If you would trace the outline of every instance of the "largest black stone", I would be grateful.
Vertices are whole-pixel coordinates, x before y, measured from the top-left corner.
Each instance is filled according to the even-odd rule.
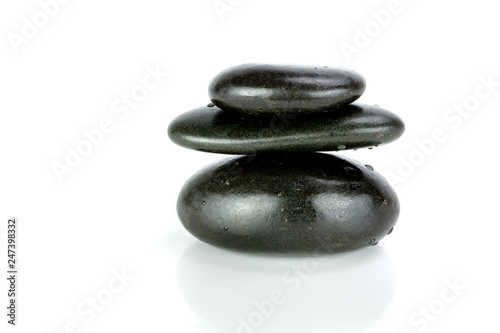
[[[377,244],[383,237],[392,231],[399,213],[399,204],[396,194],[384,178],[371,168],[355,161],[328,154],[314,153],[295,154],[251,155],[232,159],[209,166],[188,180],[179,195],[177,210],[181,221],[187,230],[202,241],[220,247],[243,251],[296,254],[341,252]]]

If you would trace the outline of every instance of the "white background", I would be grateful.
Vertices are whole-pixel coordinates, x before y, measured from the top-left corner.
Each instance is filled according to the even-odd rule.
[[[500,244],[498,209],[498,140],[500,84],[498,33],[500,28],[496,3],[487,0],[465,1],[401,0],[395,10],[390,1],[306,1],[221,0],[227,11],[216,11],[213,0],[181,1],[140,0],[67,1],[45,22],[40,3],[33,0],[3,1],[0,7],[0,156],[1,268],[6,271],[5,229],[8,216],[19,217],[19,271],[18,326],[6,325],[7,280],[0,282],[1,332],[208,332],[237,331],[237,317],[253,320],[256,325],[240,332],[446,332],[497,331],[500,293],[498,263]],[[360,102],[379,105],[398,114],[406,123],[406,132],[400,140],[386,146],[343,153],[373,166],[379,172],[399,177],[393,184],[400,197],[402,211],[394,233],[375,247],[329,258],[280,258],[244,255],[216,249],[200,243],[182,228],[175,211],[176,197],[183,183],[198,169],[225,156],[182,149],[168,140],[167,126],[176,115],[208,103],[207,89],[210,79],[224,68],[247,62],[292,63],[350,67],[364,75],[368,87]],[[114,127],[88,155],[59,180],[53,168],[54,162],[65,163],[68,147],[75,149],[85,138],[81,131],[97,129],[102,119],[110,119]],[[122,95],[136,91],[148,74],[148,68],[169,73],[129,114],[115,112]],[[286,300],[268,316],[256,314],[255,301],[264,304],[273,290],[283,291]],[[282,280],[294,264],[314,268],[292,284]],[[394,13],[380,25],[373,14],[389,9]],[[105,304],[92,311],[87,302],[95,297]],[[124,270],[130,279],[122,284],[113,279]],[[441,132],[441,142],[428,143],[435,131]],[[35,19],[40,27],[30,33],[26,25]],[[349,44],[357,50],[349,56],[341,50]],[[368,29],[370,37],[363,39],[359,31]],[[454,109],[457,105],[465,110],[460,116]],[[415,141],[427,143],[423,151]],[[481,80],[494,82],[486,87]]]

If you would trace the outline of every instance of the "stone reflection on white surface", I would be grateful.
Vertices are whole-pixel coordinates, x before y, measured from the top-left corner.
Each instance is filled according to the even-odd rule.
[[[393,267],[385,251],[379,246],[372,247],[348,253],[325,256],[314,256],[292,257],[256,255],[233,252],[220,249],[196,241],[185,250],[178,262],[177,278],[181,293],[191,308],[211,325],[213,329],[225,332],[247,333],[258,332],[289,333],[302,332],[363,332],[371,326],[380,318],[391,301],[395,291],[395,276]]]

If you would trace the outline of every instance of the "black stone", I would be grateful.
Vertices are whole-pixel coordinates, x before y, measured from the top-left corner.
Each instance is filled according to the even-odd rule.
[[[365,79],[360,75],[350,69],[289,65],[245,64],[226,69],[216,76],[209,85],[209,96],[214,104],[223,109],[251,113],[308,113],[334,109],[349,104],[359,98],[365,90]]]
[[[182,114],[172,121],[168,130],[170,139],[177,144],[184,147],[209,152],[231,154],[245,154],[279,152],[332,151],[368,147],[380,145],[393,141],[400,137],[404,131],[404,125],[401,119],[393,113],[378,107],[354,103],[333,112],[329,112],[293,115],[251,115],[222,110],[216,106],[199,108]]]
[[[218,247],[242,251],[291,254],[336,253],[375,245],[385,236],[392,231],[399,213],[399,204],[396,194],[382,176],[361,163],[332,155],[319,153],[267,154],[249,155],[220,162],[204,169],[187,181],[180,193],[177,205],[178,215],[185,228],[200,240]]]

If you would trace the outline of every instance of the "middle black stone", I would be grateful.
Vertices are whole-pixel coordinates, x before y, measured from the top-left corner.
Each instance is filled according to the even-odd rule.
[[[251,115],[222,110],[215,106],[199,108],[182,114],[173,120],[168,129],[170,139],[175,143],[186,148],[215,153],[234,154],[245,154],[279,152],[332,151],[361,148],[384,144],[395,140],[401,136],[404,131],[404,125],[401,119],[392,113],[379,107],[361,104],[352,104],[331,112],[294,115]]]

